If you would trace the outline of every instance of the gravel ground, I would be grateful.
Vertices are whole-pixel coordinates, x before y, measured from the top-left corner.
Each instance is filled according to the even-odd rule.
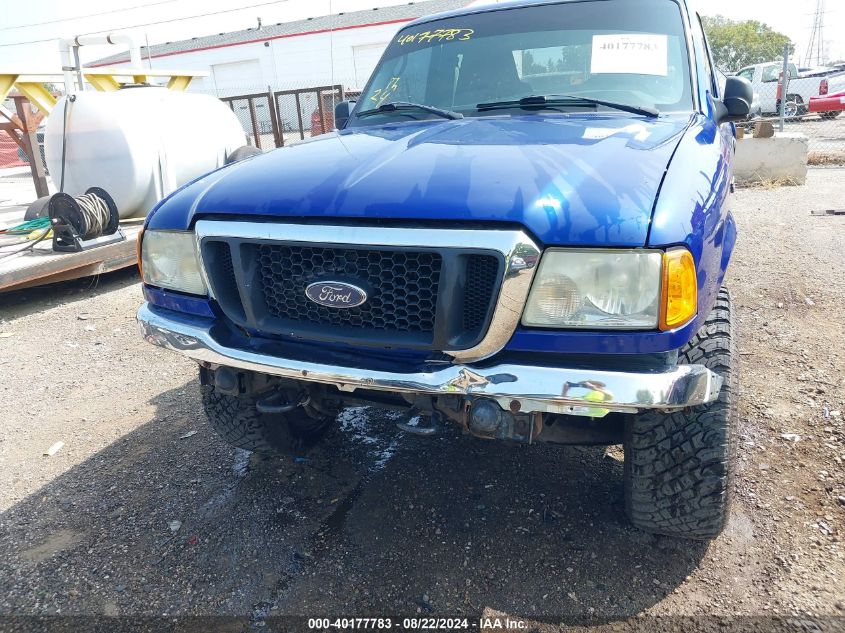
[[[841,205],[843,170],[815,170],[807,187],[740,190],[734,205],[742,236],[729,277],[739,317],[741,368],[741,432],[736,501],[726,533],[710,545],[650,536],[630,527],[624,518],[620,450],[511,446],[448,435],[428,440],[400,435],[389,413],[371,409],[347,409],[329,438],[305,460],[272,461],[226,447],[201,415],[195,366],[185,359],[142,342],[133,323],[141,292],[134,272],[0,296],[0,630],[21,630],[70,621],[76,631],[93,620],[34,620],[12,616],[237,616],[238,620],[209,623],[205,630],[267,630],[280,623],[273,616],[488,615],[499,613],[537,620],[531,630],[557,630],[548,620],[575,622],[586,617],[620,631],[624,620],[683,631],[719,616],[795,616],[817,618],[814,630],[845,630],[845,566],[845,426],[845,307],[845,217],[810,218],[810,209]],[[60,440],[65,445],[50,458],[42,454]],[[676,616],[709,617],[683,622]]]

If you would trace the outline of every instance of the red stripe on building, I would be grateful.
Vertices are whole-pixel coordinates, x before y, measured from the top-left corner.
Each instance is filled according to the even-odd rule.
[[[208,50],[251,44],[260,43],[272,40],[319,34],[363,28],[410,22],[419,18],[414,17],[397,19],[373,23],[315,30],[298,33],[285,34],[268,37],[196,48],[150,55],[141,54],[144,59],[153,58],[160,58],[169,56],[186,54]],[[126,63],[131,60],[128,59],[101,63],[85,65],[85,68],[105,67]]]

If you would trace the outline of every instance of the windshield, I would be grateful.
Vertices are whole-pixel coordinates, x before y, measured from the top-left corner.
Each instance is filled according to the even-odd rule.
[[[401,30],[389,45],[356,107],[356,112],[368,111],[389,103],[404,102],[427,105],[469,116],[501,115],[505,111],[478,112],[477,104],[519,99],[531,95],[570,95],[668,111],[692,110],[691,84],[687,48],[680,8],[673,0],[591,0],[498,10],[431,21]],[[432,114],[419,110],[405,109],[351,120],[350,125],[369,125],[387,120],[432,118]],[[589,110],[571,105],[554,110]]]

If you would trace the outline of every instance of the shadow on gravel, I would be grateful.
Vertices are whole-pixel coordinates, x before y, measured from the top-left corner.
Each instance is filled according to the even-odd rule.
[[[4,293],[0,293],[0,318],[8,319],[17,318],[42,311],[48,307],[68,304],[111,292],[140,282],[137,266],[132,266],[105,274]]]
[[[696,566],[706,549],[702,544],[653,538],[627,526],[622,510],[621,462],[604,457],[601,450],[506,445],[477,441],[452,434],[426,441],[400,435],[386,412],[356,409],[341,416],[342,426],[306,459],[267,460],[224,446],[200,413],[196,381],[155,398],[156,416],[0,515],[0,614],[203,615],[236,615],[249,627],[274,616],[478,614],[486,607],[520,616],[551,616],[565,620],[594,616],[603,620],[640,613],[672,591]]]

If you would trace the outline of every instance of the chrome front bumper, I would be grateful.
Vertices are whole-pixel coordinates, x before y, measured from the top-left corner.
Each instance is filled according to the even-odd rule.
[[[142,334],[149,343],[184,354],[196,361],[299,380],[333,385],[342,391],[350,392],[359,389],[438,395],[463,395],[494,399],[507,410],[516,399],[522,412],[538,411],[597,417],[606,412],[634,412],[646,409],[670,410],[709,403],[717,399],[723,381],[721,377],[701,365],[682,365],[649,372],[613,371],[507,364],[478,368],[452,364],[429,372],[395,373],[293,360],[223,346],[214,339],[208,327],[164,316],[154,311],[145,303],[139,310],[137,316]]]

